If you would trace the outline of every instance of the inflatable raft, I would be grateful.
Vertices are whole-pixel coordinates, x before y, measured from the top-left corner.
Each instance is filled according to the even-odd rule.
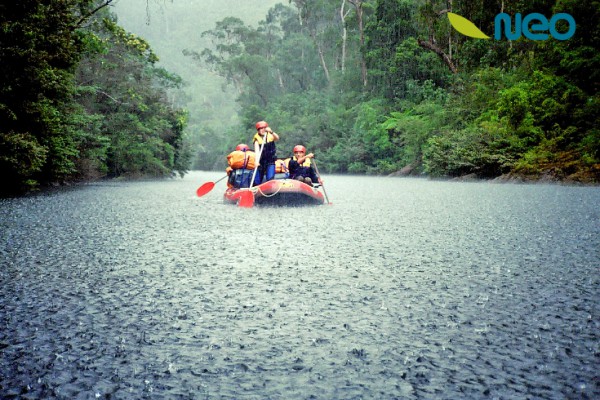
[[[297,180],[289,179],[274,179],[250,188],[229,188],[225,191],[224,200],[227,203],[237,204],[243,207],[251,207],[255,205],[294,206],[321,205],[325,203],[325,197],[319,186],[312,186]]]

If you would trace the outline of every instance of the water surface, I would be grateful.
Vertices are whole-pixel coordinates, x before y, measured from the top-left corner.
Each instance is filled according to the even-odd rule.
[[[331,205],[318,207],[242,209],[222,203],[223,181],[206,197],[195,198],[195,190],[201,183],[221,177],[218,173],[195,172],[180,180],[100,183],[25,198],[0,200],[0,398],[208,398],[279,399],[300,398],[337,399],[380,398],[599,398],[600,188],[587,187],[441,182],[419,179],[323,176]]]

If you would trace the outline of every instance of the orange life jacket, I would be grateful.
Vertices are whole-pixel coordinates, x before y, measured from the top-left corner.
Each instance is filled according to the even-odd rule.
[[[244,151],[236,150],[227,155],[228,165],[233,169],[255,169],[255,155],[253,151]]]
[[[287,159],[277,159],[275,163],[275,172],[278,173],[285,173],[289,171],[289,164],[290,158],[285,158]]]

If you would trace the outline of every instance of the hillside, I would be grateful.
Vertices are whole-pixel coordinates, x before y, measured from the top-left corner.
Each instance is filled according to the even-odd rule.
[[[264,19],[269,9],[282,0],[195,0],[187,1],[175,0],[171,2],[155,0],[130,0],[118,2],[112,11],[118,16],[118,23],[127,30],[146,39],[160,59],[158,65],[181,76],[187,84],[182,93],[173,94],[175,103],[190,110],[190,129],[202,121],[216,126],[231,125],[237,122],[235,95],[231,89],[225,86],[225,79],[212,73],[190,58],[183,55],[184,49],[199,51],[210,44],[207,39],[201,37],[202,32],[213,29],[216,22],[230,16],[242,19],[246,24],[256,27],[259,21]]]

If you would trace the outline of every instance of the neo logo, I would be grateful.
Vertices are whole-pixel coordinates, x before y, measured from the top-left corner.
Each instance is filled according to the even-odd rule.
[[[514,32],[513,30],[511,17],[505,13],[500,13],[495,17],[494,24],[495,30],[493,39],[500,40],[503,34],[508,40],[516,40],[523,36],[531,40],[546,40],[551,36],[558,40],[566,40],[571,38],[575,34],[576,26],[575,20],[570,14],[564,13],[559,13],[555,15],[549,20],[543,15],[539,13],[528,14],[523,18],[520,13],[515,14]],[[491,38],[477,28],[471,21],[457,14],[448,12],[448,17],[451,24],[458,32],[466,36],[483,39],[489,39]],[[568,24],[568,29],[565,33],[557,31],[557,23],[562,20]]]

